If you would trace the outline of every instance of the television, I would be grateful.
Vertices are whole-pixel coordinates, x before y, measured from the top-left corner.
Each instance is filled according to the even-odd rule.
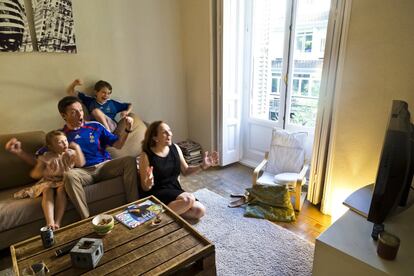
[[[375,241],[378,237],[378,234],[384,230],[384,222],[388,216],[392,214],[398,206],[406,206],[412,183],[414,170],[414,126],[411,122],[407,103],[399,100],[393,100],[391,112],[386,130],[379,164],[367,219],[374,223],[373,231],[371,236]]]

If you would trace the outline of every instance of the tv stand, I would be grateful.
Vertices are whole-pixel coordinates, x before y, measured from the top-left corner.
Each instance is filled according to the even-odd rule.
[[[377,246],[377,242],[371,238],[371,234],[374,224],[366,220],[366,218],[354,212],[349,210],[316,239],[313,267],[313,271],[312,275],[333,275],[337,276],[362,275],[413,275],[414,245],[414,206],[411,206],[400,213],[391,217],[385,222],[386,230],[400,238],[401,242],[399,250],[396,259],[392,261],[388,261],[380,258],[376,252]]]

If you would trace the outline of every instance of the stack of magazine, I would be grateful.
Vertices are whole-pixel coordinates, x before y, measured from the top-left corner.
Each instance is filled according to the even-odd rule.
[[[201,163],[202,161],[202,150],[200,144],[190,140],[185,140],[187,141],[178,142],[177,144],[181,149],[183,153],[184,157],[184,158],[189,165],[197,165]]]
[[[118,221],[126,226],[131,229],[132,229],[154,218],[156,215],[157,210],[161,207],[150,200],[147,200],[143,202],[138,204],[133,204],[128,206],[126,210],[120,213],[115,215],[115,217]]]

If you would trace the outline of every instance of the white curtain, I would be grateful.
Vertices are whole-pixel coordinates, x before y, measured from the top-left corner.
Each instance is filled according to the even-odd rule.
[[[325,61],[322,74],[321,88],[320,92],[313,150],[311,164],[309,187],[307,199],[314,204],[322,203],[321,211],[324,212],[323,203],[323,192],[330,188],[327,179],[329,179],[329,167],[328,169],[331,140],[331,128],[332,122],[335,112],[335,93],[336,89],[340,84],[341,68],[343,63],[348,25],[352,0],[332,0],[330,16],[328,26],[326,44],[326,49],[331,49],[331,51],[326,51],[324,59]]]

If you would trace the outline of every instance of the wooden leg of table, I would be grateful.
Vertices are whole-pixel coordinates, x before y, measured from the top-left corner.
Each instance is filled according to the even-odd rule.
[[[215,257],[215,253],[213,253],[208,256],[207,256],[202,259],[197,261],[196,264],[199,269],[200,269],[200,273],[196,275],[216,275],[216,268]]]

